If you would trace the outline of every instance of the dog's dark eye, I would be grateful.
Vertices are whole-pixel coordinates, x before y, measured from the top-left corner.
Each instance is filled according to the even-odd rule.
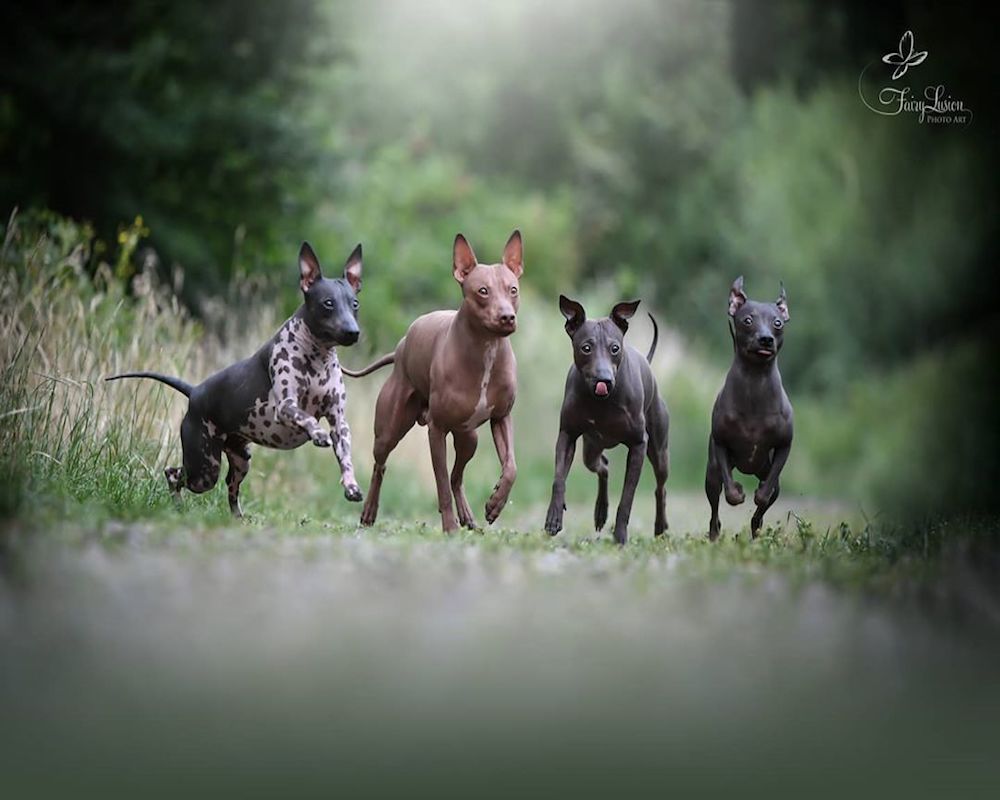
[[[510,288],[510,294],[515,296],[517,295],[519,290],[517,286],[513,286],[511,287]]]
[[[489,292],[488,288],[484,286],[479,288],[478,293],[483,296],[488,296]]]
[[[783,322],[780,318],[776,318],[773,322],[773,325],[775,329],[781,329],[783,326]]]
[[[619,353],[621,349],[619,345],[617,344],[611,344],[610,349],[611,353],[615,355]]]
[[[359,307],[359,302],[356,298],[352,301],[352,305],[353,309],[357,310]]]
[[[751,316],[747,316],[744,320],[744,324],[750,327],[753,323],[753,319]]]
[[[323,306],[328,309],[333,309],[335,305],[333,300],[331,299],[327,299],[323,301]]]
[[[581,352],[585,354],[590,354],[592,350],[592,346],[588,343],[581,345]]]

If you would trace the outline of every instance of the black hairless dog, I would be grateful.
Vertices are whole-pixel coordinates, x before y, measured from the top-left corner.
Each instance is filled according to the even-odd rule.
[[[566,320],[565,327],[573,343],[574,362],[567,377],[555,458],[555,476],[545,530],[553,535],[561,531],[565,506],[565,481],[574,457],[577,438],[584,437],[584,465],[598,476],[598,493],[594,514],[595,529],[601,530],[606,522],[608,509],[608,460],[602,451],[620,444],[628,446],[626,473],[614,531],[615,542],[624,545],[633,500],[645,456],[649,458],[656,477],[656,509],[654,535],[660,536],[667,527],[665,508],[665,484],[669,470],[668,443],[669,417],[665,403],[660,397],[649,363],[655,351],[658,333],[653,318],[654,340],[646,357],[623,343],[624,335],[640,301],[617,303],[608,318],[587,321],[583,307],[575,301],[560,295],[560,309]]]
[[[776,303],[749,301],[743,289],[743,278],[739,277],[730,288],[729,306],[735,355],[733,362],[713,409],[705,487],[711,510],[708,536],[712,540],[718,539],[720,528],[718,512],[720,494],[724,488],[727,503],[738,506],[745,498],[743,487],[732,476],[733,468],[758,478],[760,483],[753,497],[757,508],[751,519],[751,535],[756,537],[762,524],[764,513],[777,500],[779,493],[779,477],[789,455],[793,433],[793,413],[777,367],[777,355],[782,347],[784,328],[790,317],[783,285]]]

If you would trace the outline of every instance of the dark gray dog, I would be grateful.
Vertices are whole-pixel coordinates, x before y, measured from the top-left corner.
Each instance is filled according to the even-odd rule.
[[[626,473],[614,531],[614,539],[619,544],[625,544],[633,499],[642,468],[644,455],[648,456],[656,477],[656,510],[654,534],[660,536],[668,527],[665,512],[665,488],[669,467],[668,444],[669,417],[666,405],[660,397],[649,363],[656,349],[658,330],[653,316],[654,336],[651,348],[645,358],[637,351],[623,342],[629,320],[638,308],[639,301],[617,303],[607,318],[589,321],[581,304],[560,295],[560,309],[566,320],[565,327],[573,343],[574,363],[567,376],[555,457],[555,478],[544,530],[555,536],[562,528],[565,505],[565,481],[574,457],[577,438],[584,437],[583,457],[585,466],[598,475],[598,492],[594,514],[595,530],[601,530],[606,522],[608,509],[608,460],[602,451],[620,444],[628,446]]]
[[[751,520],[751,534],[756,537],[767,509],[777,500],[779,493],[779,477],[789,455],[793,434],[793,413],[777,367],[777,355],[782,347],[784,328],[790,317],[783,285],[776,303],[749,301],[743,289],[742,275],[731,285],[729,306],[735,355],[724,385],[713,407],[705,488],[711,508],[709,539],[716,540],[721,529],[718,514],[720,492],[724,489],[727,503],[738,506],[745,498],[743,487],[733,479],[732,468],[757,477],[760,482],[753,498],[757,508]]]
[[[335,346],[354,344],[359,338],[357,294],[361,289],[362,251],[360,243],[346,261],[342,278],[323,279],[318,259],[308,243],[303,243],[299,252],[300,284],[305,302],[252,357],[225,368],[194,387],[177,378],[150,372],[124,373],[106,379],[151,378],[166,384],[191,398],[181,425],[183,467],[167,467],[165,473],[169,488],[177,498],[182,487],[198,494],[212,489],[218,481],[222,452],[230,462],[226,479],[230,507],[234,515],[242,516],[238,490],[249,469],[251,443],[278,449],[293,449],[311,440],[317,447],[332,447],[340,465],[346,499],[356,502],[362,499],[351,461],[351,437],[345,414],[346,393]],[[330,433],[323,429],[317,420],[324,416],[330,423]]]

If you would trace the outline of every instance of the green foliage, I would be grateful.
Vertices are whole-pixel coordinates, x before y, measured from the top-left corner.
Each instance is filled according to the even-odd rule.
[[[0,204],[50,205],[87,225],[39,212],[49,246],[72,274],[98,273],[96,308],[111,338],[128,341],[126,292],[147,293],[155,246],[165,266],[184,265],[183,293],[217,342],[227,341],[214,308],[240,304],[242,341],[299,304],[293,255],[299,239],[311,239],[331,275],[357,240],[365,245],[362,350],[385,351],[418,313],[458,302],[449,262],[452,238],[462,230],[484,261],[495,261],[510,230],[520,227],[526,240],[525,311],[539,327],[521,333],[541,378],[525,373],[519,411],[538,451],[526,456],[521,469],[541,477],[556,390],[533,388],[566,368],[553,295],[640,296],[680,342],[682,357],[663,377],[662,391],[675,411],[674,482],[697,486],[712,398],[730,354],[724,310],[729,283],[742,272],[752,297],[770,299],[783,279],[793,314],[780,364],[799,419],[787,487],[815,495],[846,497],[914,515],[997,506],[996,495],[980,488],[996,482],[997,419],[991,408],[996,313],[984,282],[995,262],[997,209],[986,103],[973,129],[949,130],[874,115],[857,100],[857,71],[899,19],[848,4],[817,12],[783,5],[630,0],[617,4],[499,0],[477,3],[473,14],[458,4],[298,0],[291,4],[254,3],[137,3],[122,11],[84,2],[54,11],[45,2],[5,10],[18,40],[0,55],[5,80],[0,92]],[[926,70],[968,63],[954,37],[943,35]],[[542,480],[527,483],[533,502],[545,492]],[[162,345],[178,331],[152,326]],[[970,76],[945,74],[960,92]],[[269,303],[240,303],[266,294]]]
[[[699,208],[707,197],[722,199],[710,221],[715,240],[683,300],[670,306],[680,323],[695,325],[720,315],[732,277],[744,273],[750,296],[767,300],[777,295],[779,279],[787,286],[793,316],[781,367],[794,388],[826,390],[871,371],[901,364],[929,346],[929,320],[939,335],[958,328],[965,337],[976,333],[959,324],[967,315],[973,319],[983,306],[977,278],[996,212],[977,153],[962,140],[938,141],[938,131],[889,124],[859,104],[853,86],[826,84],[802,100],[789,87],[759,92],[753,99],[747,121],[722,145],[710,169],[683,201]]]
[[[5,6],[3,29],[17,32],[16,41],[0,53],[0,163],[0,207],[50,207],[76,218],[92,220],[103,239],[113,240],[118,222],[142,213],[154,232],[153,242],[168,263],[178,261],[197,274],[203,287],[218,287],[234,263],[271,264],[293,221],[311,201],[314,184],[308,177],[317,155],[300,100],[311,68],[326,61],[337,48],[329,40],[316,44],[321,14],[313,0],[286,2],[228,0],[207,6],[189,2],[139,2],[120,7],[92,1],[69,4],[42,2]]]
[[[442,307],[456,307],[461,295],[452,273],[452,242],[457,231],[466,235],[482,263],[499,263],[506,238],[518,226],[525,232],[525,274],[522,283],[554,299],[561,288],[574,284],[579,259],[575,249],[573,203],[569,192],[526,192],[501,181],[487,181],[468,170],[461,160],[441,154],[420,154],[405,146],[387,146],[344,166],[346,201],[325,203],[317,209],[317,235],[313,238],[329,271],[335,274],[355,238],[365,245],[365,272],[362,298],[367,326],[366,337],[376,349],[392,348],[416,314]]]

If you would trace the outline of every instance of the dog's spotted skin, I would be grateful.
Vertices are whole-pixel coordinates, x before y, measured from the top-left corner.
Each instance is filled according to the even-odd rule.
[[[118,377],[149,377],[166,383],[190,397],[189,409],[181,424],[184,466],[165,469],[169,491],[178,498],[182,487],[198,494],[212,489],[218,481],[223,452],[230,466],[226,478],[230,508],[235,515],[242,516],[238,491],[250,468],[250,444],[285,450],[296,448],[310,441],[319,447],[332,447],[341,467],[341,481],[348,501],[362,500],[351,458],[351,435],[346,419],[346,392],[335,346],[353,344],[358,338],[356,293],[360,288],[361,262],[360,244],[348,260],[343,279],[324,279],[312,249],[305,243],[299,257],[305,303],[259,351],[249,358],[217,373],[193,388],[178,379],[153,373],[129,373]],[[330,424],[329,432],[319,424],[324,417]]]
[[[319,447],[332,446],[342,470],[342,483],[347,491],[360,497],[351,457],[351,434],[346,419],[346,391],[340,365],[334,348],[317,340],[301,320],[293,317],[282,326],[273,342],[269,363],[272,386],[266,397],[258,398],[235,433],[238,439],[277,449],[295,449],[310,440]],[[323,417],[330,423],[329,433],[318,423]]]

